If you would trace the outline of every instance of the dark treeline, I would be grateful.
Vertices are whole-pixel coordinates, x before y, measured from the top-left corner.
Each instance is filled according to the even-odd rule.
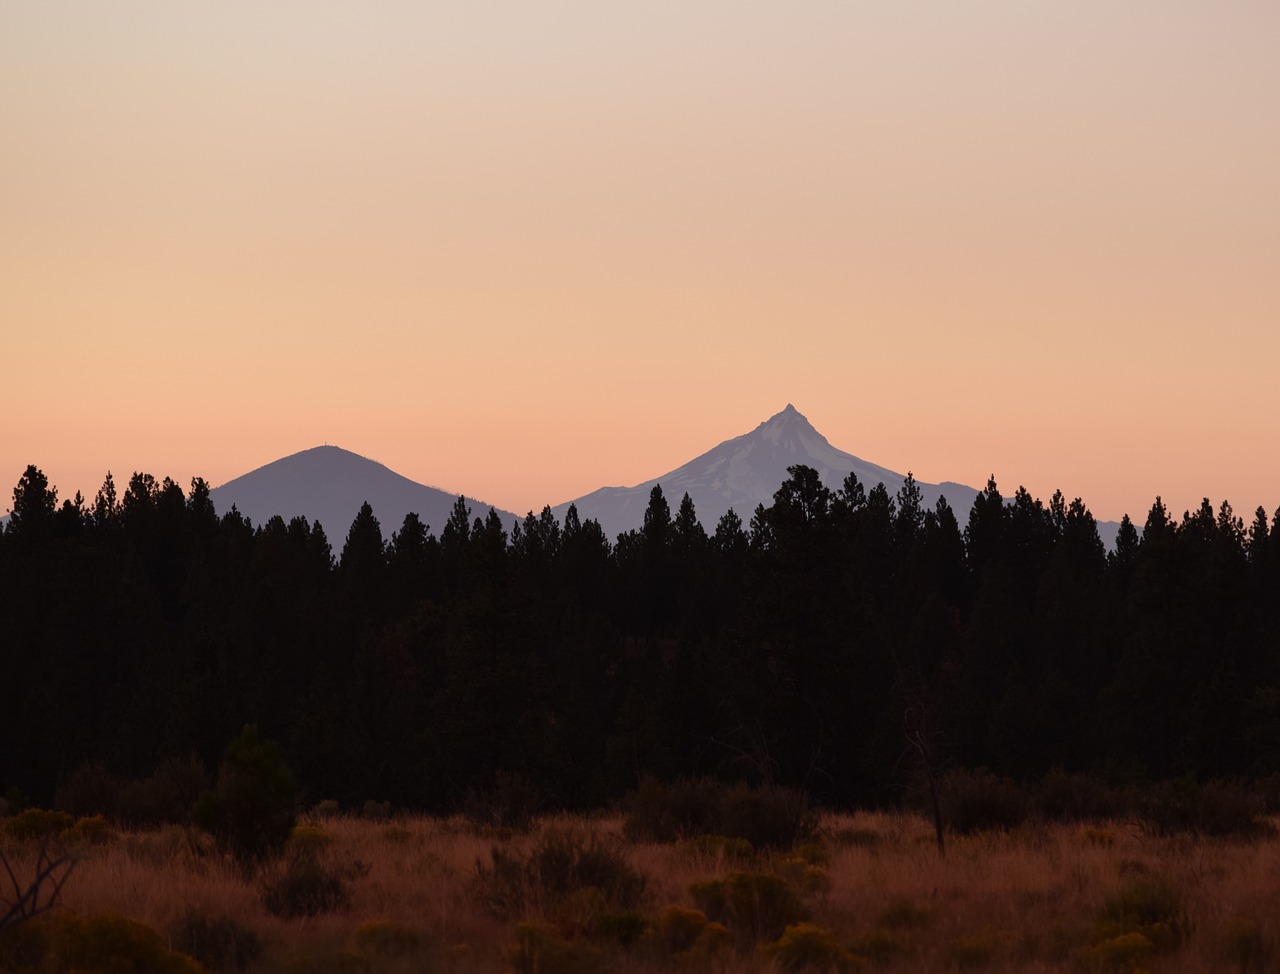
[[[594,521],[531,514],[509,535],[494,512],[475,518],[461,500],[436,534],[412,514],[387,537],[367,504],[335,548],[319,525],[276,518],[256,529],[234,511],[219,518],[201,480],[191,490],[136,474],[120,495],[109,476],[94,501],[59,501],[40,470],[30,467],[15,489],[12,518],[0,541],[0,787],[17,786],[42,803],[77,769],[94,762],[125,778],[143,778],[166,759],[196,756],[210,768],[247,722],[281,744],[309,799],[380,800],[427,811],[446,810],[505,771],[526,777],[552,805],[596,807],[628,791],[644,773],[667,779],[699,774],[798,787],[831,804],[893,803],[919,768],[909,734],[940,767],[980,767],[1026,782],[1056,768],[1087,771],[1121,781],[1264,776],[1280,771],[1280,530],[1261,508],[1247,527],[1226,503],[1173,517],[1157,499],[1140,530],[1125,519],[1114,552],[1106,552],[1086,507],[1057,495],[1046,505],[1020,489],[1009,502],[991,481],[968,512],[925,508],[911,479],[896,496],[849,478],[838,492],[823,487],[814,471],[801,466],[748,524],[729,512],[708,535],[686,496],[674,512],[655,487],[641,528],[610,541]]]

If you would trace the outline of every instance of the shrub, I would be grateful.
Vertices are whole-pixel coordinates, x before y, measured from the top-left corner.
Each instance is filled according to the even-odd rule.
[[[914,928],[926,925],[932,916],[927,909],[916,906],[910,899],[899,898],[891,901],[879,915],[878,920],[879,925],[885,928],[898,930]]]
[[[59,834],[59,841],[66,846],[101,846],[111,843],[116,837],[116,833],[101,814],[80,819]]]
[[[516,926],[515,941],[503,951],[503,959],[519,974],[593,974],[600,970],[602,956],[599,950],[591,945],[580,941],[567,941],[554,928],[539,924],[521,923]]]
[[[387,821],[391,816],[391,805],[389,801],[377,801],[370,799],[363,804],[361,812],[361,817],[367,820],[376,821]]]
[[[33,808],[27,808],[4,822],[2,828],[5,835],[19,842],[50,839],[75,826],[76,819],[66,812]]]
[[[96,762],[82,765],[57,787],[54,806],[77,816],[87,816],[102,815],[114,818],[118,815],[121,793],[126,784],[120,778],[110,772],[105,765]]]
[[[1142,860],[1126,857],[1122,857],[1117,864],[1117,871],[1121,878],[1143,877],[1152,875],[1152,869]]]
[[[812,835],[817,823],[817,816],[809,807],[807,799],[803,793],[786,789],[756,789],[740,783],[726,789],[721,806],[719,831],[727,836],[745,839],[757,848],[790,848]]]
[[[972,771],[952,771],[942,781],[941,803],[944,819],[952,830],[962,835],[987,830],[1008,830],[1022,824],[1030,813],[1030,802],[1025,793],[1014,784],[984,769]]]
[[[683,965],[694,970],[726,970],[728,955],[732,954],[733,944],[730,932],[721,923],[709,922],[699,935],[692,946],[679,956]]]
[[[172,947],[190,956],[209,970],[223,972],[243,972],[262,955],[263,945],[261,938],[252,930],[242,926],[230,917],[211,917],[201,911],[189,910],[177,919],[170,929],[169,937]]]
[[[551,830],[544,835],[525,858],[513,855],[496,846],[491,848],[491,864],[477,863],[475,889],[479,898],[498,916],[514,916],[523,909],[530,898],[556,901],[576,891],[591,888],[597,889],[609,906],[626,909],[640,905],[645,889],[645,877],[630,866],[623,852],[593,835],[586,839],[571,831]]]
[[[345,909],[350,903],[350,882],[368,874],[369,867],[359,862],[344,866],[331,862],[327,858],[314,853],[303,853],[290,856],[282,868],[263,883],[263,903],[270,914],[281,917],[313,916]]]
[[[28,796],[17,786],[12,786],[0,798],[0,818],[4,818],[18,814],[30,807],[31,802]]]
[[[844,972],[860,968],[860,961],[838,942],[831,932],[808,923],[800,923],[786,928],[782,936],[775,942],[763,948],[763,953],[774,960],[784,970],[797,972],[814,970]]]
[[[1158,951],[1176,948],[1188,930],[1188,923],[1182,908],[1181,894],[1175,886],[1160,877],[1143,876],[1124,883],[1106,900],[1098,915],[1098,930],[1102,939],[1110,939],[1126,933],[1140,933],[1150,941]]]
[[[972,970],[987,967],[1009,943],[1009,936],[989,930],[981,933],[955,939],[948,944],[946,952],[949,963],[960,970]]]
[[[402,957],[416,954],[428,945],[429,941],[425,934],[416,927],[389,921],[372,921],[361,925],[356,931],[356,943],[359,950],[380,957]]]
[[[11,927],[0,936],[0,970],[75,971],[85,974],[116,974],[127,971],[147,972],[151,974],[201,974],[202,968],[188,956],[166,948],[159,934],[147,926],[121,916],[106,914],[80,916],[62,913],[46,916]]]
[[[810,841],[799,845],[795,851],[795,855],[810,865],[819,866],[826,866],[829,862],[829,856],[826,848],[820,841]]]
[[[779,938],[787,926],[809,920],[809,912],[786,881],[779,876],[767,874],[734,873],[723,879],[694,884],[690,889],[694,901],[710,920],[724,924],[742,946]]]
[[[1117,839],[1116,833],[1110,830],[1095,828],[1086,828],[1083,833],[1085,839],[1088,844],[1096,847],[1108,849],[1114,847]]]
[[[750,842],[745,839],[718,835],[698,835],[679,840],[676,844],[678,850],[697,856],[704,856],[723,860],[727,862],[746,862],[755,857],[755,851]]]
[[[878,930],[873,930],[855,939],[850,945],[851,952],[856,956],[867,959],[877,964],[889,963],[908,952],[909,945],[906,939],[899,935]]]
[[[301,824],[294,827],[289,838],[286,843],[285,848],[290,855],[318,855],[331,847],[334,842],[334,836],[315,826]]]
[[[186,758],[169,757],[161,761],[152,774],[143,780],[126,784],[121,791],[117,817],[123,822],[137,826],[153,826],[167,823],[182,824],[191,821],[193,807],[210,786],[209,774],[199,757],[192,755]]]
[[[803,793],[779,788],[772,789],[756,788],[742,783],[726,784],[707,778],[683,779],[671,784],[664,784],[651,777],[645,777],[637,788],[622,800],[620,807],[626,816],[624,831],[630,839],[667,842],[694,835],[718,835],[747,841],[755,848],[789,848],[812,834],[816,825],[816,817]]]
[[[1077,950],[1074,955],[1077,965],[1085,971],[1106,974],[1141,971],[1143,965],[1156,951],[1150,939],[1139,933],[1134,932],[1103,940],[1095,945]]]
[[[596,887],[583,887],[555,899],[548,911],[549,917],[566,936],[587,935],[594,932],[598,919],[610,911],[609,903],[603,892]]]
[[[531,827],[540,804],[540,796],[531,781],[521,775],[499,770],[495,773],[492,785],[483,789],[470,788],[462,804],[461,812],[475,824],[491,828],[516,832],[527,832]]]
[[[707,915],[698,910],[693,910],[671,905],[660,914],[654,926],[653,936],[666,955],[673,956],[683,953],[691,948],[708,925]]]
[[[673,842],[685,836],[719,834],[718,824],[722,787],[719,783],[707,778],[682,779],[670,784],[665,784],[646,774],[635,790],[624,797],[618,805],[625,815],[624,834],[631,840]]]
[[[1228,922],[1221,936],[1224,955],[1242,974],[1252,970],[1264,970],[1268,966],[1269,952],[1259,924],[1253,919],[1237,917]]]
[[[1059,768],[1045,775],[1035,793],[1035,808],[1045,819],[1057,822],[1097,821],[1119,817],[1126,810],[1123,797],[1099,778],[1081,773],[1067,773]]]
[[[842,847],[849,847],[870,850],[878,849],[882,842],[882,837],[876,830],[865,828],[847,828],[837,832],[831,837],[835,844]]]
[[[131,860],[158,866],[168,865],[180,857],[188,855],[197,859],[213,852],[213,840],[204,833],[189,827],[171,825],[154,832],[129,834],[125,836],[125,852]]]
[[[284,974],[378,974],[369,956],[354,951],[320,947],[305,947],[292,952],[285,958],[282,968]]]
[[[136,781],[127,781],[114,775],[103,764],[91,763],[80,767],[58,788],[55,805],[78,816],[103,815],[115,821],[134,826],[153,826],[168,823],[184,823],[190,820],[193,805],[209,787],[209,776],[202,762],[194,755],[184,759],[170,757],[162,760],[150,777]]]
[[[809,863],[803,857],[795,856],[784,861],[779,868],[779,873],[798,888],[809,894],[825,894],[830,891],[831,881],[826,871],[820,867]]]
[[[415,838],[415,834],[412,829],[396,825],[389,825],[382,829],[381,834],[382,838],[389,843],[399,845],[403,845],[408,843]]]
[[[321,801],[314,806],[310,812],[310,816],[315,819],[321,821],[337,818],[341,813],[341,809],[339,804],[336,800],[330,799],[326,799]]]
[[[616,943],[624,947],[630,947],[637,943],[646,931],[647,924],[643,916],[633,911],[616,913],[607,913],[597,917],[594,924],[594,933],[601,940]]]
[[[1158,835],[1170,835],[1182,832],[1219,837],[1252,837],[1266,832],[1269,827],[1261,818],[1264,808],[1262,800],[1254,793],[1235,783],[1217,780],[1199,786],[1191,777],[1153,787],[1139,804],[1142,823]]]
[[[196,811],[199,824],[213,833],[235,857],[251,865],[280,852],[292,832],[295,822],[295,789],[293,776],[281,758],[275,744],[261,739],[255,726],[246,725],[240,738],[229,745],[220,768],[216,788],[202,797]]]

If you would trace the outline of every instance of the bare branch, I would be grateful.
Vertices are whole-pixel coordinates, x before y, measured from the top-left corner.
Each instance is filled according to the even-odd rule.
[[[57,904],[65,884],[76,864],[76,860],[60,844],[47,839],[41,847],[36,863],[36,875],[25,888],[18,880],[13,868],[6,855],[0,850],[0,862],[14,887],[14,898],[0,917],[0,931],[40,915],[50,910]],[[54,845],[54,852],[49,848]]]

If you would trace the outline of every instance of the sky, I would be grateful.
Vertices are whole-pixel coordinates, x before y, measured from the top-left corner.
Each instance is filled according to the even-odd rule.
[[[1280,4],[1270,1],[857,0],[580,2],[74,2],[0,2],[0,512],[27,463],[40,466],[65,497],[138,471],[216,485],[275,459],[326,442],[355,451],[412,478],[520,513],[662,474],[793,403],[838,448],[918,478],[1080,496],[1102,519],[1143,518],[1158,493],[1175,512],[1226,497],[1241,515],[1280,503],[1280,56]]]

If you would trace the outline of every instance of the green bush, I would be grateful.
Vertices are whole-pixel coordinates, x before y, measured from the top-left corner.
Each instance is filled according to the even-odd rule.
[[[335,840],[333,835],[314,825],[299,824],[294,827],[285,845],[286,852],[291,855],[317,855],[324,852],[333,846]]]
[[[809,923],[801,923],[787,927],[779,939],[763,948],[763,953],[784,970],[795,972],[809,971],[846,972],[861,968],[861,961],[842,946],[831,932]]]
[[[66,812],[33,808],[27,808],[0,824],[3,834],[14,840],[21,842],[54,838],[75,825],[76,819]]]
[[[830,891],[831,883],[829,876],[822,867],[811,864],[802,857],[794,856],[783,861],[778,867],[778,873],[807,894],[825,894]]]
[[[647,923],[643,916],[633,911],[616,913],[606,913],[596,918],[594,925],[594,934],[600,940],[619,944],[624,947],[630,947],[639,941],[646,931]]]
[[[375,965],[372,958],[365,954],[350,950],[319,946],[307,946],[289,953],[284,959],[281,969],[284,974],[382,974],[383,965]]]
[[[703,912],[675,906],[669,906],[661,913],[654,924],[653,937],[665,955],[675,956],[690,949],[708,925],[708,918]]]
[[[755,851],[750,842],[741,838],[733,838],[721,835],[698,835],[679,840],[676,844],[678,850],[693,855],[721,859],[727,862],[746,862],[755,857]]]
[[[109,844],[115,840],[117,834],[101,814],[80,819],[59,834],[59,840],[65,847],[101,846]]]
[[[1188,931],[1188,921],[1183,910],[1181,893],[1172,883],[1158,876],[1140,876],[1124,883],[1106,899],[1098,914],[1098,931],[1101,939],[1112,939],[1125,933],[1140,933],[1150,941],[1158,951],[1176,948]]]
[[[341,808],[338,802],[332,799],[325,799],[316,804],[311,810],[310,816],[319,821],[323,821],[336,818],[341,814]]]
[[[620,808],[626,816],[624,832],[632,840],[667,842],[696,835],[716,835],[748,841],[754,848],[789,848],[813,834],[817,820],[803,793],[781,788],[755,788],[743,783],[728,784],[707,778],[683,779],[667,785],[647,775],[637,788],[621,801]]]
[[[145,972],[149,974],[202,974],[203,970],[197,962],[184,954],[168,949],[157,932],[142,924],[118,915],[100,914],[80,916],[60,912],[15,925],[0,934],[0,970],[17,974],[72,971],[82,974],[121,974],[125,972]]]
[[[246,725],[240,738],[228,745],[218,776],[216,787],[201,798],[196,810],[197,823],[214,834],[235,857],[249,864],[257,863],[281,851],[294,829],[296,793],[293,776],[283,761],[275,744],[261,739],[255,726]]]
[[[694,884],[689,890],[695,903],[710,920],[724,924],[741,946],[778,939],[788,926],[809,920],[809,912],[790,885],[779,876],[768,874],[734,873],[723,879]]]
[[[220,972],[243,972],[262,955],[263,942],[255,931],[242,926],[230,917],[211,917],[201,911],[188,910],[176,919],[169,931],[169,940],[173,948],[192,957],[209,970]]]
[[[540,924],[522,923],[515,927],[516,940],[503,951],[503,959],[519,974],[596,974],[601,968],[602,956],[599,950],[588,943],[567,940],[552,927]]]
[[[951,829],[961,835],[990,830],[1007,830],[1019,826],[1027,819],[1031,809],[1029,798],[1018,786],[983,769],[973,771],[959,770],[951,772],[943,779],[940,798],[944,820]]]
[[[1133,932],[1106,939],[1095,945],[1078,949],[1073,955],[1078,967],[1087,972],[1097,972],[1101,974],[1121,974],[1125,972],[1137,972],[1143,970],[1145,962],[1155,953],[1155,947],[1149,938],[1139,933]]]

